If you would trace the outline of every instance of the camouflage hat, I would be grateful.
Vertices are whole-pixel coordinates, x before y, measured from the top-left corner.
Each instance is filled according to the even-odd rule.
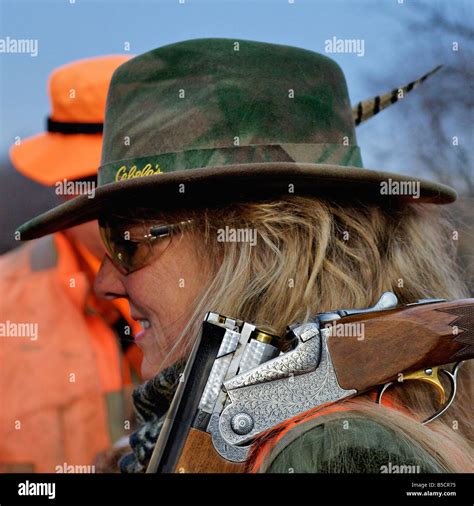
[[[411,195],[381,194],[380,182],[418,182],[412,177],[364,169],[356,139],[354,122],[345,79],[341,69],[333,60],[314,52],[289,46],[233,39],[196,39],[164,46],[132,59],[119,67],[112,78],[107,102],[102,159],[95,196],[83,195],[33,219],[20,227],[21,239],[30,239],[83,223],[111,211],[150,204],[161,210],[226,204],[233,201],[269,199],[288,194],[311,195],[340,200],[356,198],[363,200],[413,200]],[[455,200],[455,192],[447,186],[420,180],[419,202],[447,203]]]

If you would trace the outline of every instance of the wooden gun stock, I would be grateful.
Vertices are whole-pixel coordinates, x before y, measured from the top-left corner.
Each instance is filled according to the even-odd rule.
[[[221,457],[214,448],[210,434],[206,432],[193,428],[191,428],[181,455],[174,471],[176,473],[243,473],[245,470],[245,463],[237,463],[231,462]]]
[[[345,325],[356,323],[363,324],[363,337],[346,336],[342,337],[331,336],[328,341],[328,346],[340,386],[345,389],[355,389],[360,392],[396,379],[399,373],[405,374],[430,367],[474,358],[474,298],[453,301],[400,307],[395,309],[351,316],[339,320]]]

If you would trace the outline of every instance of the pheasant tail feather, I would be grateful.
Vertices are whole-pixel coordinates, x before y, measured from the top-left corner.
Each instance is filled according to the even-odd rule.
[[[399,100],[405,97],[405,95],[420,85],[429,77],[438,71],[443,65],[439,65],[418,79],[402,87],[394,89],[388,93],[371,98],[360,102],[354,107],[352,109],[353,118],[356,126],[374,116]]]

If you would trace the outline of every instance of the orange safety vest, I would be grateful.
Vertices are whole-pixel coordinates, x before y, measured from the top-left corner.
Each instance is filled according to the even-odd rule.
[[[261,437],[260,441],[257,441],[253,450],[252,449],[246,464],[246,472],[251,473],[257,473],[265,458],[268,457],[272,450],[288,431],[303,423],[314,419],[323,416],[338,412],[343,412],[352,410],[353,408],[344,404],[344,402],[338,402],[325,406],[319,406],[298,415],[290,419],[285,421],[274,427]],[[400,407],[395,405],[387,393],[384,397],[383,405],[392,409],[400,409]],[[375,402],[376,392],[374,391],[371,396]]]
[[[132,407],[125,404],[132,390],[132,361],[138,368],[141,357],[134,344],[124,359],[115,331],[110,324],[121,315],[129,321],[133,334],[137,322],[131,321],[122,301],[114,304],[97,300],[92,291],[92,282],[89,270],[95,275],[99,262],[86,254],[83,248],[74,246],[63,234],[59,233],[27,244],[0,257],[0,324],[5,324],[0,339],[0,471],[53,472],[69,471],[92,464],[97,454],[109,448],[113,442],[129,432],[127,422],[131,418]]]

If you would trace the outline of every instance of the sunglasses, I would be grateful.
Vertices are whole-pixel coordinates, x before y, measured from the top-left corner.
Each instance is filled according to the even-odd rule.
[[[175,232],[190,224],[193,220],[187,220],[172,224],[161,224],[151,225],[147,221],[114,216],[99,220],[99,226],[100,234],[106,250],[107,255],[113,264],[122,274],[127,275],[144,267],[163,254],[170,245]]]

